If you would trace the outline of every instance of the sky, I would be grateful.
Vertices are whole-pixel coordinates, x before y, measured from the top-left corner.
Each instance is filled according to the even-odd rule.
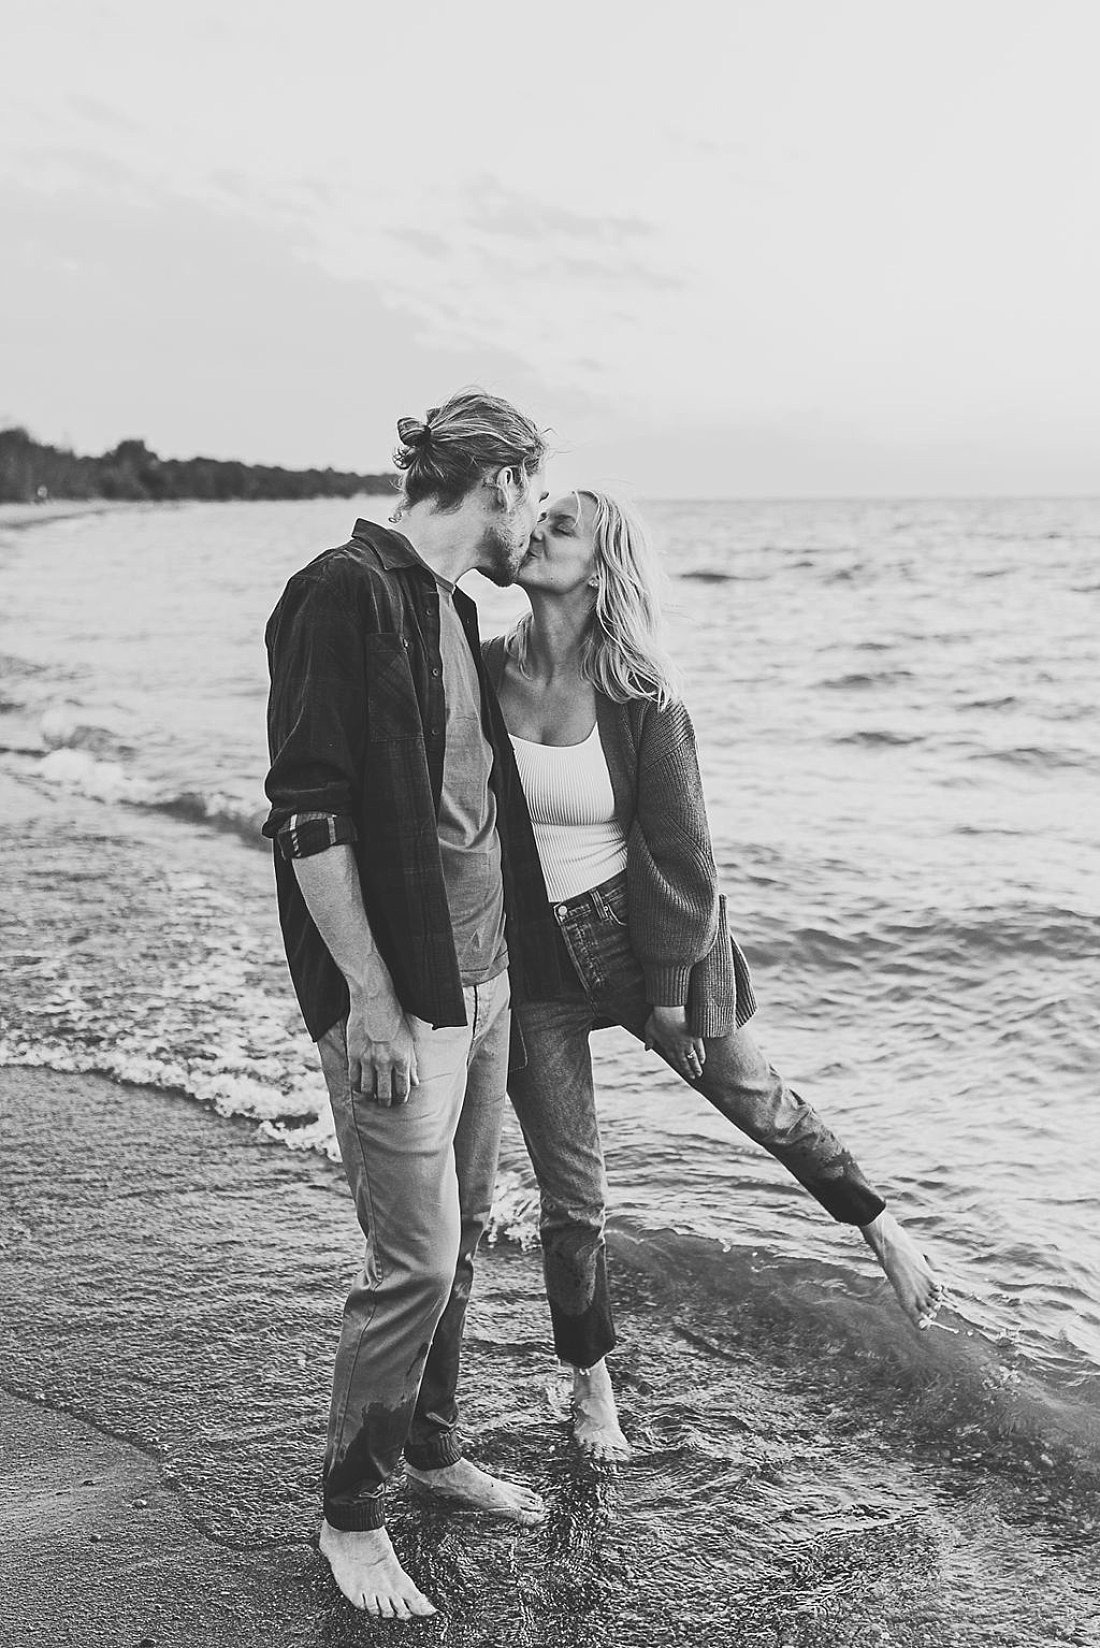
[[[367,0],[193,0],[171,7],[125,0],[6,0],[0,83],[0,420],[87,452],[140,436],[162,454],[373,470],[388,466],[396,421],[473,382],[509,397],[551,432],[562,481],[621,486],[643,496],[785,496],[1100,493],[1100,8],[1091,0],[591,0],[533,4],[441,0],[382,6]]]

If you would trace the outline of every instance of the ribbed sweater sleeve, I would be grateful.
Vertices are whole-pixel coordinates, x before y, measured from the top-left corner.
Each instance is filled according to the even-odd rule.
[[[693,727],[685,706],[677,701],[662,711],[649,704],[641,720],[637,745],[636,814],[628,836],[631,940],[645,976],[649,1000],[654,1005],[683,1006],[687,1000],[691,970],[715,944],[719,911],[717,876],[704,801]]]

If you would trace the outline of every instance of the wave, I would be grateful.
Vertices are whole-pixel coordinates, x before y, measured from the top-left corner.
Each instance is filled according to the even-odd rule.
[[[892,747],[900,747],[925,742],[925,737],[921,734],[904,734],[884,729],[864,729],[857,732],[835,736],[830,742],[840,745],[871,748]]]
[[[899,668],[892,670],[853,672],[819,681],[819,686],[824,689],[835,690],[860,690],[914,679],[914,674],[910,669]]]
[[[171,791],[129,771],[121,761],[102,758],[95,752],[109,742],[110,735],[97,728],[80,728],[77,733],[86,735],[81,742],[52,749],[39,759],[38,774],[43,780],[93,800],[115,805],[119,804],[156,812],[193,824],[198,823],[236,836],[245,844],[267,850],[267,841],[260,835],[267,808],[250,806],[220,792],[203,793],[195,790]],[[38,753],[22,748],[16,753]]]
[[[1061,907],[1024,903],[975,908],[952,917],[940,905],[911,910],[904,921],[868,920],[865,914],[838,917],[834,926],[795,928],[784,932],[774,947],[757,936],[753,945],[753,962],[762,967],[780,964],[795,949],[802,965],[834,970],[840,968],[867,968],[888,962],[896,968],[916,958],[922,966],[936,970],[965,955],[973,971],[993,957],[1017,962],[1027,956],[1029,964],[1047,959],[1061,963],[1090,960],[1100,949],[1100,917]]]
[[[756,574],[730,572],[716,569],[701,568],[682,571],[677,574],[678,578],[684,581],[693,581],[709,584],[718,584],[728,582],[766,582],[769,575],[764,573]]]
[[[0,677],[6,680],[10,678],[21,679],[40,677],[48,673],[48,667],[14,655],[0,654]]]
[[[1017,695],[1008,694],[987,698],[964,699],[960,705],[962,710],[1004,710],[1015,709],[1020,706],[1021,700]]]
[[[100,724],[82,720],[74,706],[52,706],[41,717],[39,731],[43,744],[50,750],[70,749],[87,752],[95,756],[108,755],[126,757],[135,754],[133,746],[121,740],[113,730]]]
[[[135,1033],[131,1027],[117,1027],[113,1034],[96,1033],[82,1039],[64,1031],[52,1035],[38,1023],[30,1033],[14,1030],[0,1037],[0,1068],[40,1068],[62,1073],[102,1075],[124,1086],[150,1087],[197,1102],[225,1117],[240,1117],[257,1123],[260,1136],[299,1151],[315,1151],[336,1162],[339,1152],[326,1087],[311,1053],[295,1074],[293,1093],[289,1095],[270,1059],[250,1057],[235,1045],[209,1051],[209,1057],[189,1056]],[[268,1029],[274,1046],[286,1032],[268,1000],[245,985],[242,991],[258,1036]]]
[[[100,759],[90,751],[66,746],[54,749],[41,759],[38,771],[40,777],[47,781],[93,799],[109,803],[126,802],[141,804],[154,800],[156,789],[150,782],[127,772],[120,762]]]
[[[622,1219],[609,1222],[608,1244],[618,1277],[627,1269],[641,1280],[645,1294],[664,1299],[685,1337],[720,1354],[748,1346],[761,1361],[802,1369],[807,1381],[817,1380],[873,1412],[880,1429],[915,1430],[956,1457],[962,1449],[986,1468],[1043,1481],[1054,1493],[1092,1498],[1100,1484],[1100,1369],[1064,1347],[1059,1372],[1037,1367],[1011,1340],[994,1341],[966,1316],[965,1303],[949,1299],[933,1327],[920,1334],[902,1321],[892,1295],[880,1279],[869,1281],[842,1267],[759,1248],[733,1247],[687,1230],[645,1230]]]
[[[1050,771],[1064,770],[1089,771],[1095,767],[1095,760],[1083,751],[1066,750],[1061,751],[1035,746],[1015,746],[972,751],[967,759],[972,762],[996,762],[1027,770]]]
[[[251,807],[216,792],[208,795],[192,791],[182,791],[144,804],[150,809],[190,823],[199,823],[237,837],[248,846],[270,852],[270,843],[262,834],[262,825],[267,816],[267,807]]]

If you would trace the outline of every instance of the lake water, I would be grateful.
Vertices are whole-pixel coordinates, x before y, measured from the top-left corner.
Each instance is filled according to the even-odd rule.
[[[597,1037],[601,1114],[612,1188],[612,1256],[624,1275],[673,1278],[695,1330],[731,1313],[768,1343],[780,1297],[792,1356],[878,1352],[887,1340],[902,1383],[876,1394],[882,1425],[912,1382],[945,1392],[936,1423],[945,1448],[962,1432],[989,1481],[1051,1459],[1046,1503],[1072,1507],[1074,1562],[1089,1539],[1079,1508],[1100,1467],[1100,1116],[1097,1111],[1100,920],[1100,501],[656,503],[647,510],[670,571],[670,639],[697,731],[719,867],[733,925],[755,971],[758,1038],[791,1081],[828,1119],[948,1277],[952,1301],[941,1328],[921,1339],[894,1323],[893,1308],[858,1237],[833,1225],[794,1182],[617,1031]],[[334,1151],[325,1091],[290,992],[276,924],[268,848],[258,837],[265,766],[263,624],[290,572],[385,505],[372,501],[136,508],[15,527],[0,520],[0,765],[20,799],[4,832],[8,907],[1,936],[0,1062],[92,1071],[153,1084],[250,1118],[283,1149]],[[507,1133],[497,1205],[497,1239],[529,1244],[536,1233],[532,1179],[515,1125]],[[471,576],[485,635],[505,627],[525,603]]]

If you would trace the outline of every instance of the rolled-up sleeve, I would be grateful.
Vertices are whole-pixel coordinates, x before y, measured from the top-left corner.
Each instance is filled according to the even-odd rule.
[[[342,844],[353,844],[359,837],[354,821],[349,816],[313,813],[294,813],[278,829],[275,839],[281,855],[287,861],[314,856]]]
[[[271,764],[264,788],[272,806],[262,833],[283,840],[291,819],[300,814],[327,815],[340,822],[341,839],[353,839],[362,775],[366,717],[366,689],[363,635],[353,602],[337,583],[308,570],[291,580],[269,622],[266,634],[271,680],[268,713],[268,733]],[[305,838],[311,851],[319,850],[320,831],[310,830]]]

